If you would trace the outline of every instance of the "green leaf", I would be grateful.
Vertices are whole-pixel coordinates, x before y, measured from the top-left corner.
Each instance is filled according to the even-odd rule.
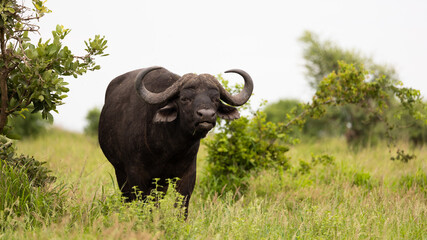
[[[47,119],[50,124],[53,124],[54,120],[54,118],[52,114],[48,112],[46,115],[47,115]]]
[[[48,49],[49,49],[48,55],[51,56],[53,55],[59,50],[60,46],[52,44],[53,45],[50,45]]]
[[[11,8],[7,8],[3,9],[6,10],[13,14],[15,13],[15,9]]]

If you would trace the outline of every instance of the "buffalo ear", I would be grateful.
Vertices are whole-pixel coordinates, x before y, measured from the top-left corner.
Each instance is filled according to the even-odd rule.
[[[178,111],[177,112],[177,107],[175,103],[171,102],[172,103],[169,103],[165,106],[156,111],[153,121],[156,123],[165,122],[170,122],[174,121],[177,117]]]
[[[218,116],[223,119],[227,120],[231,120],[238,119],[240,116],[240,114],[238,110],[234,107],[226,105],[221,102],[217,112]]]

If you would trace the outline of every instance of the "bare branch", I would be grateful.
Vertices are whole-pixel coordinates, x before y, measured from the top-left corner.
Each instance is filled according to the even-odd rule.
[[[28,60],[30,59],[26,56],[23,45],[22,44],[22,39],[18,37],[14,36],[13,39],[15,39],[18,43],[20,47],[20,48],[22,51],[22,57],[18,55],[16,55],[14,54],[13,56],[23,61],[26,66],[30,66],[29,65],[27,61]]]

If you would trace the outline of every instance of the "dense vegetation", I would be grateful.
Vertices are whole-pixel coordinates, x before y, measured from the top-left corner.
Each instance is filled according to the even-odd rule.
[[[249,177],[249,183],[243,196],[239,196],[239,191],[226,191],[205,196],[206,187],[203,183],[206,175],[206,151],[203,147],[198,160],[198,182],[190,205],[188,221],[183,222],[173,204],[174,194],[167,197],[161,204],[161,209],[153,208],[153,213],[142,212],[139,202],[127,205],[121,203],[114,181],[114,171],[101,152],[95,139],[82,135],[54,129],[38,138],[19,141],[18,152],[24,152],[44,161],[57,177],[56,183],[48,185],[47,189],[63,186],[61,192],[62,198],[58,198],[54,212],[46,215],[36,211],[31,212],[23,211],[0,221],[3,228],[2,236],[6,239],[38,238],[85,239],[139,239],[144,238],[179,239],[210,239],[214,238],[251,239],[335,239],[383,238],[388,239],[421,239],[426,237],[427,219],[427,168],[426,161],[427,151],[425,147],[415,148],[414,152],[418,157],[406,163],[399,161],[390,161],[390,153],[384,143],[356,152],[349,150],[342,138],[328,138],[316,143],[301,143],[288,151],[289,165],[288,170],[271,168],[262,170],[258,174]],[[28,226],[24,220],[32,216],[39,223]]]

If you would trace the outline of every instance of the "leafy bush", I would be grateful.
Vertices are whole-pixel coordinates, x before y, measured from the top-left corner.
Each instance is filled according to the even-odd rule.
[[[204,180],[205,185],[209,186],[210,191],[219,192],[239,189],[244,190],[250,175],[264,169],[274,167],[279,167],[285,169],[289,167],[288,159],[285,155],[289,148],[283,144],[289,141],[288,135],[281,132],[278,125],[267,122],[265,113],[258,111],[251,119],[244,117],[231,122],[222,122],[217,129],[220,131],[211,138],[205,141],[207,147],[208,155],[206,159],[208,163],[207,170],[208,174]]]
[[[7,143],[0,147],[0,159],[3,164],[23,172],[28,178],[29,182],[32,186],[39,187],[43,187],[50,183],[54,182],[57,179],[53,176],[49,175],[51,171],[43,165],[47,162],[42,162],[38,161],[32,157],[23,155],[17,156],[13,147],[12,143]]]
[[[36,160],[32,157],[22,155],[17,157],[10,141],[6,142],[5,138],[1,138],[2,144],[0,147],[0,230],[4,230],[8,228],[12,228],[19,224],[27,228],[35,227],[37,225],[43,224],[52,219],[48,218],[60,215],[64,212],[64,189],[59,186],[53,187],[49,185],[55,180],[55,177],[49,175],[50,171],[42,165],[45,164]]]
[[[365,187],[370,190],[373,188],[373,184],[372,181],[371,176],[368,172],[360,171],[362,172],[358,172],[354,173],[353,180],[353,185],[363,187]]]

